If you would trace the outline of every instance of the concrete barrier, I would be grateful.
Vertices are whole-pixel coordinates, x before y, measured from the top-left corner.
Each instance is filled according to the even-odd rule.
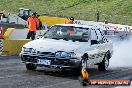
[[[4,53],[2,54],[11,55],[19,55],[20,52],[23,45],[28,42],[32,40],[29,39],[26,39],[27,33],[28,33],[28,29],[22,29],[8,28],[4,35],[4,39],[6,40],[0,41],[0,55],[2,51]],[[36,33],[36,38],[40,37],[39,36],[39,35],[43,35],[44,34],[46,30],[37,30]]]
[[[4,35],[4,38],[7,39],[26,39],[28,31],[28,29],[18,29],[12,28],[8,28]],[[44,34],[46,30],[37,30],[36,33],[36,38],[40,37],[39,36]]]
[[[19,55],[19,54],[21,50],[23,45],[32,40],[27,39],[23,39],[11,40],[7,40],[9,39],[3,41],[3,53],[7,55]]]
[[[14,30],[14,28],[8,28],[4,34],[4,39],[9,39],[9,38],[11,34]]]
[[[43,25],[44,25],[45,22],[48,26],[52,26],[56,24],[64,24],[66,20],[67,21],[69,19],[64,18],[56,17],[42,16],[39,17],[39,18]]]

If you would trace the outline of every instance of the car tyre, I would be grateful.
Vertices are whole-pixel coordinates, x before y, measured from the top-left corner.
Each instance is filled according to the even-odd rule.
[[[106,53],[104,58],[101,63],[99,63],[98,67],[99,71],[107,71],[108,70],[109,62],[109,55],[110,54]]]
[[[76,68],[71,69],[73,70],[73,71],[76,75],[80,75],[81,73],[81,66],[80,66]]]
[[[29,70],[36,70],[37,66],[36,66],[33,64],[26,64],[26,68]]]
[[[74,70],[73,70],[76,74],[80,75],[81,74],[82,66],[82,62],[85,63],[86,63],[87,59],[88,59],[88,55],[84,54],[82,57],[81,63],[80,64],[78,68],[74,68]]]

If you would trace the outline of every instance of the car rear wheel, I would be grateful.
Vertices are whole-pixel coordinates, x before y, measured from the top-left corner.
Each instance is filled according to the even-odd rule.
[[[29,70],[36,70],[37,66],[36,66],[33,64],[26,64],[26,68]]]
[[[109,54],[107,52],[102,62],[100,63],[99,63],[98,67],[99,71],[107,71],[108,70],[109,62]]]

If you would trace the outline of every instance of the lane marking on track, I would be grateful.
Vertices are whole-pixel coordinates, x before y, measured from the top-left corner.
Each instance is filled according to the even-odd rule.
[[[125,72],[129,71],[129,73],[131,73],[132,71],[130,71],[132,69],[121,69],[119,70],[114,70],[111,72],[109,72],[101,74],[91,75],[91,78],[98,78],[106,76],[108,77],[110,74],[110,77],[113,77],[111,76],[117,74],[121,72]],[[118,76],[119,76],[119,75],[118,74]]]
[[[16,75],[8,75],[1,77],[0,78],[1,79],[9,78],[16,77],[21,77],[26,75],[18,74],[14,74]]]
[[[7,69],[12,70],[14,69],[12,68],[16,69],[15,68],[21,69],[19,68],[23,69],[24,67],[25,66],[20,66],[16,65],[15,67],[10,67],[12,66],[8,67],[0,68],[0,72],[2,70],[9,70]]]
[[[71,81],[67,81],[59,83],[57,83],[52,85],[40,87],[37,88],[47,88],[57,86],[64,84],[67,84],[74,81],[78,81],[77,80],[73,80]]]

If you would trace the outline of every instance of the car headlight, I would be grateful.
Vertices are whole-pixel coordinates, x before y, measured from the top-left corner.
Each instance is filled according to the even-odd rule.
[[[36,49],[31,48],[27,48],[23,47],[22,50],[24,52],[32,53],[36,53]]]
[[[76,54],[73,52],[71,52],[67,54],[71,57],[76,57]]]
[[[24,52],[30,52],[30,48],[23,47],[22,50]]]
[[[77,55],[73,52],[56,52],[55,56],[56,54],[56,57],[75,57]]]
[[[37,49],[31,49],[31,53],[37,53],[36,50]]]

